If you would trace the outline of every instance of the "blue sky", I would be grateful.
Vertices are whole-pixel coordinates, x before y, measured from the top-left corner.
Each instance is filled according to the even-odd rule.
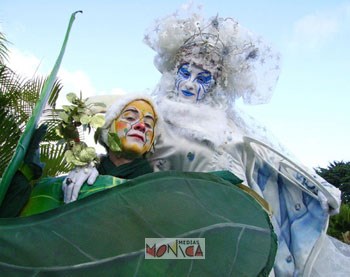
[[[265,38],[282,54],[282,71],[272,99],[269,104],[254,106],[245,106],[238,103],[248,113],[263,123],[278,137],[281,142],[305,164],[312,167],[327,166],[330,161],[350,161],[350,108],[350,85],[349,81],[350,61],[350,1],[303,0],[283,1],[276,0],[214,1],[195,1],[203,6],[203,12],[208,16],[234,17],[244,26]],[[160,78],[160,74],[153,65],[154,52],[142,42],[145,29],[157,18],[172,13],[187,1],[140,1],[74,0],[47,1],[41,0],[1,0],[0,11],[0,30],[11,43],[10,65],[15,71],[29,77],[35,74],[48,75],[57,57],[71,13],[77,10],[83,10],[83,14],[78,14],[72,30],[70,39],[60,71],[60,77],[64,86],[62,96],[71,91],[82,91],[84,96],[116,93],[120,91],[134,92],[154,88]]]

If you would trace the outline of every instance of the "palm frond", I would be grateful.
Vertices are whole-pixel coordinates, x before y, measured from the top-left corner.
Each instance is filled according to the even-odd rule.
[[[16,147],[21,134],[18,123],[15,117],[7,110],[6,111],[2,105],[0,108],[0,150],[1,148],[0,155],[0,161],[1,159],[0,168],[0,174],[2,175],[11,159]]]
[[[7,60],[8,56],[8,49],[6,45],[7,44],[9,43],[6,39],[3,33],[0,32],[0,63],[2,64]]]
[[[65,144],[59,144],[50,142],[48,143],[42,143],[41,146],[41,154],[40,152],[41,161],[46,164],[45,165],[44,169],[43,176],[57,176],[68,172],[73,168],[64,160]]]
[[[5,131],[0,133],[0,158],[2,162],[0,166],[0,174],[2,175],[13,155],[21,135],[32,113],[39,98],[45,79],[41,77],[38,77],[27,80],[22,78],[5,65],[0,65],[0,129]],[[53,108],[62,86],[59,80],[56,80],[53,87],[49,103]],[[52,118],[47,122],[51,125],[50,126],[47,133],[47,137],[46,141],[60,140],[56,133],[55,128],[58,123],[51,122]],[[61,161],[55,161],[59,163]]]

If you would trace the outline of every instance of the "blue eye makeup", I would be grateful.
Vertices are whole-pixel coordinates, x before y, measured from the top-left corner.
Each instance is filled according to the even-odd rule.
[[[206,72],[202,73],[199,73],[196,79],[198,83],[205,85],[206,84],[210,84],[212,80],[212,77],[210,73]]]
[[[183,97],[190,98],[194,98],[197,102],[204,98],[206,93],[211,89],[213,83],[213,78],[210,72],[197,67],[192,68],[189,64],[184,64],[178,69],[175,84],[175,88]]]
[[[189,70],[189,66],[188,64],[184,64],[184,65],[180,67],[178,71],[178,75],[180,75],[186,79],[191,77],[191,72]]]

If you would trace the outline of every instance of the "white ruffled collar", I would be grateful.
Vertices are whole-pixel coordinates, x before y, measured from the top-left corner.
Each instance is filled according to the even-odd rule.
[[[206,105],[200,104],[186,103],[174,101],[166,98],[162,98],[158,105],[159,112],[165,123],[172,125],[173,128],[176,128],[176,132],[190,139],[194,139],[200,142],[209,142],[215,147],[222,145],[225,141],[226,136],[224,134],[229,130],[227,116],[224,110],[220,110]]]

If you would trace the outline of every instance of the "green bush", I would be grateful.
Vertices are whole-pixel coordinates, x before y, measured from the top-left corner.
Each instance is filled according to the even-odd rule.
[[[350,204],[342,204],[340,208],[340,213],[336,215],[330,217],[328,232],[327,233],[332,236],[344,242],[349,243],[347,240],[345,233],[350,230]]]

